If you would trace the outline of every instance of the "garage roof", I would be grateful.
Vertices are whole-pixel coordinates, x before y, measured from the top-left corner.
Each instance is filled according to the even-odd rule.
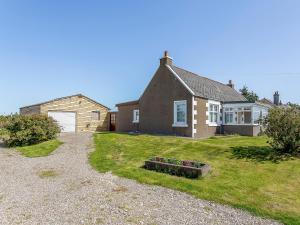
[[[74,94],[76,95],[72,95],[64,97],[58,98],[51,100],[40,103],[27,106],[21,107],[22,108],[20,109],[25,108],[36,106],[42,105],[56,101],[58,101],[69,98],[74,97],[80,97],[85,98],[95,103],[96,104],[97,104],[108,109],[109,110],[111,109],[109,108],[106,106],[105,106],[102,104],[86,96],[81,94]]]

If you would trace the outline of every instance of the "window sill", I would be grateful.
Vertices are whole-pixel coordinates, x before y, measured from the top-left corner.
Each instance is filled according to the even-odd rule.
[[[210,127],[214,127],[221,126],[221,124],[211,123],[209,123],[208,126]]]
[[[139,123],[139,121],[132,121],[132,123]]]
[[[188,127],[188,124],[172,124],[172,127]]]
[[[222,125],[238,126],[258,126],[261,124],[240,124],[232,123],[229,123],[225,124]]]

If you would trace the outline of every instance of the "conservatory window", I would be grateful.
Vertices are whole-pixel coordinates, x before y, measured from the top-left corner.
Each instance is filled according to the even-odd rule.
[[[225,124],[230,124],[234,123],[234,113],[233,108],[225,108]]]

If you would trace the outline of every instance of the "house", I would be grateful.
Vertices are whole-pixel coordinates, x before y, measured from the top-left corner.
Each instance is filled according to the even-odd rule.
[[[274,95],[273,93],[273,103],[270,99],[264,98],[260,99],[259,102],[269,106],[271,108],[275,107],[287,109],[287,108],[291,108],[291,104],[290,106],[289,103],[285,104],[280,100],[280,96],[278,91],[275,91]]]
[[[144,92],[138,100],[127,102],[117,104],[118,110],[116,128],[117,132],[124,132],[137,131],[145,133],[152,133],[174,135],[200,138],[213,136],[217,134],[237,134],[253,136],[257,135],[260,131],[259,119],[266,115],[270,106],[266,104],[258,102],[248,102],[239,92],[234,89],[234,85],[231,80],[227,85],[204,77],[175,66],[171,57],[165,52],[164,56],[160,60],[160,65]]]
[[[277,105],[273,103],[275,102],[272,102],[270,99],[264,98],[263,98],[258,101],[264,104],[269,105],[270,107],[274,107]]]
[[[20,108],[20,115],[39,114],[44,114],[53,117],[61,127],[62,132],[84,132],[88,131],[92,132],[97,131],[105,131],[109,130],[109,123],[110,117],[109,112],[109,108],[81,94],[75,95],[59,98],[45,102],[33,105]]]

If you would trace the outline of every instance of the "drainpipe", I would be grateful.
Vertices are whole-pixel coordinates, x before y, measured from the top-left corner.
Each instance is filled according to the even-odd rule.
[[[192,105],[191,103],[192,107],[192,122],[191,120],[192,128],[192,138],[194,138],[194,96],[192,96]]]

